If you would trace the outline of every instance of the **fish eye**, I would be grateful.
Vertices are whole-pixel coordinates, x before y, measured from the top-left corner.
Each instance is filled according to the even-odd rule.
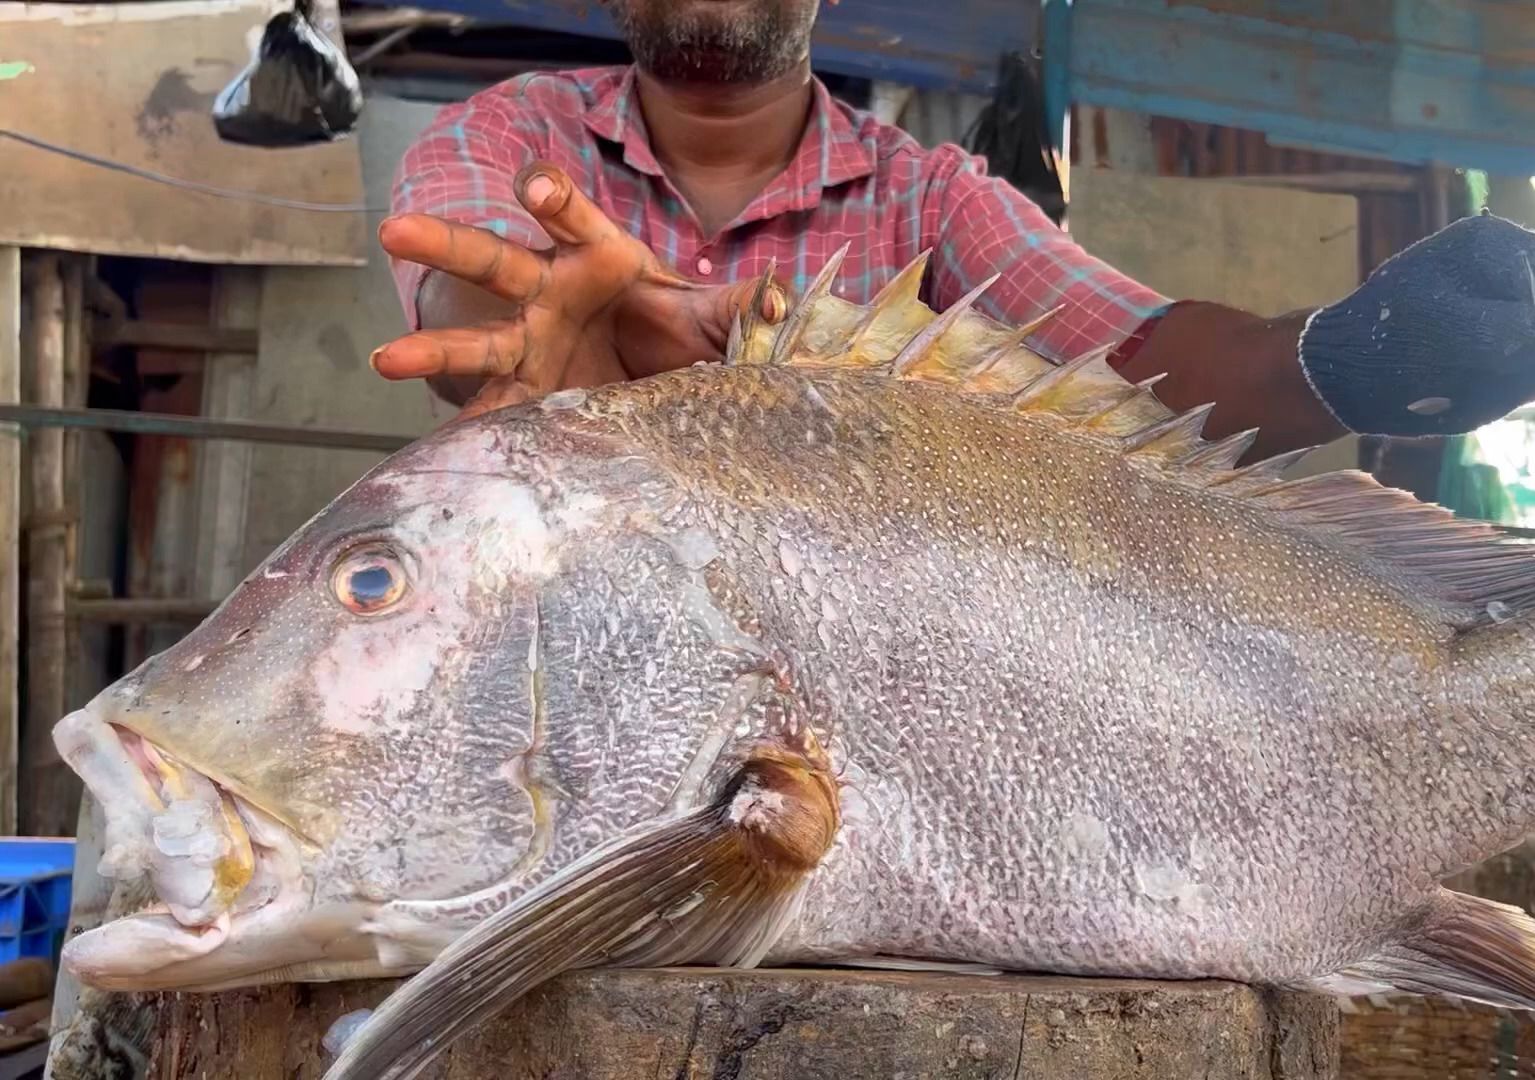
[[[335,595],[342,605],[354,614],[375,615],[394,607],[404,596],[407,584],[404,569],[398,558],[386,549],[368,548],[347,553],[338,563],[332,575],[332,587]]]

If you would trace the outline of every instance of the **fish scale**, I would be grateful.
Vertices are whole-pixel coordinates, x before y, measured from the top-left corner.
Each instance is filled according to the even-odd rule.
[[[1208,977],[1330,989],[1382,985],[1535,1006],[1535,925],[1520,911],[1445,892],[1435,882],[1532,832],[1535,563],[1528,548],[1353,471],[1287,480],[1294,454],[1247,464],[1254,433],[1205,440],[1206,408],[1177,413],[1109,368],[1103,349],[1057,366],[1027,348],[1028,334],[973,311],[977,291],[939,315],[919,303],[920,259],[862,308],[833,296],[834,260],[780,326],[737,321],[726,362],[530,403],[450,425],[384,462],[301,530],[193,634],[59,726],[64,756],[97,788],[116,776],[94,759],[118,724],[284,824],[311,824],[310,884],[286,884],[284,922],[242,911],[216,948],[162,916],[119,919],[73,941],[65,959],[84,979],[133,988],[194,989],[259,981],[276,956],[290,977],[419,972],[354,1034],[327,1077],[414,1077],[442,1048],[536,984],[571,966],[666,963],[966,963],[1089,975]],[[335,573],[362,536],[407,583],[396,610],[359,618],[337,602]],[[277,625],[302,628],[303,649],[259,631]]]

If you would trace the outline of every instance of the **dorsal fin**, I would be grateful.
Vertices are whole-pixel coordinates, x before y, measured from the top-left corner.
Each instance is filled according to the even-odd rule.
[[[1416,597],[1456,609],[1444,616],[1460,627],[1535,609],[1535,546],[1513,541],[1486,524],[1464,520],[1354,469],[1289,480],[1286,471],[1313,448],[1281,454],[1245,467],[1237,467],[1258,436],[1250,430],[1209,442],[1201,435],[1213,405],[1175,413],[1150,392],[1155,378],[1133,386],[1107,363],[1110,348],[1095,349],[1059,364],[1028,348],[1025,341],[1057,314],[1051,310],[1027,326],[1012,329],[976,311],[975,304],[994,277],[938,316],[919,299],[929,253],[925,251],[886,285],[869,305],[860,307],[830,293],[841,259],[840,251],[784,322],[774,328],[751,316],[732,337],[733,362],[870,370],[894,379],[941,383],[1062,428],[1123,456],[1133,467],[1154,470],[1160,479],[1261,508],[1277,527],[1299,532],[1354,554]]]
[[[818,304],[831,293],[831,287],[851,245],[844,245],[828,261],[812,282],[804,297],[788,314],[778,330],[767,362],[774,365],[787,363],[794,354]]]
[[[890,365],[890,374],[905,378],[920,378],[924,367],[935,362],[941,364],[943,353],[940,347],[947,332],[999,278],[999,273],[987,279],[934,319],[907,343],[893,358]]]
[[[1063,306],[1058,306],[1011,332],[985,354],[981,362],[967,372],[962,379],[963,389],[973,393],[1013,395],[1052,366],[1040,356],[1025,347],[1026,341],[1061,313]]]
[[[734,318],[724,360],[727,366],[764,362],[770,353],[776,332],[761,318],[762,307],[768,291],[773,285],[777,267],[775,258],[770,257],[767,266],[758,280],[744,317],[738,312]],[[804,307],[798,303],[795,308]]]
[[[868,357],[867,362],[884,363],[933,318],[933,313],[920,300],[920,290],[932,252],[928,249],[923,251],[876,294],[846,345],[848,353]]]
[[[1150,426],[1123,438],[1122,445],[1126,452],[1145,457],[1153,457],[1175,462],[1206,445],[1200,436],[1209,414],[1216,407],[1210,403],[1185,412],[1172,415],[1169,419]]]
[[[1206,443],[1192,451],[1178,462],[1181,467],[1191,469],[1207,469],[1213,471],[1232,470],[1256,441],[1259,431],[1255,427],[1224,438],[1215,442]]]

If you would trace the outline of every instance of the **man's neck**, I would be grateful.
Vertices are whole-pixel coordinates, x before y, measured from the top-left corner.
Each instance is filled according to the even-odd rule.
[[[636,73],[639,98],[654,155],[699,219],[706,236],[712,236],[732,220],[792,161],[803,136],[813,98],[809,61],[771,82],[747,86],[702,85],[658,81],[642,70]]]

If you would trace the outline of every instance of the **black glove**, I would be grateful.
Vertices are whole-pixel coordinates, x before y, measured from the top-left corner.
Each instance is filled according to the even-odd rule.
[[[1387,260],[1351,296],[1312,315],[1300,337],[1299,359],[1311,387],[1340,423],[1357,434],[1415,436],[1460,434],[1500,418],[1535,397],[1535,232],[1503,219],[1485,214],[1457,221]]]

